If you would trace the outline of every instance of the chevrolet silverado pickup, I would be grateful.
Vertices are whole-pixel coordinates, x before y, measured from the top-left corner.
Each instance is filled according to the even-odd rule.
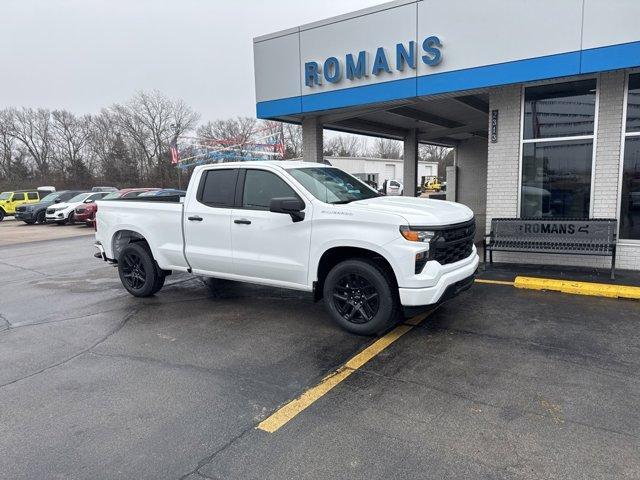
[[[185,197],[140,197],[132,199],[98,200],[96,232],[96,257],[117,264],[121,282],[128,292],[137,297],[151,296],[161,289],[167,275],[173,272],[187,272],[195,275],[254,283],[311,292],[316,300],[323,299],[329,314],[341,327],[356,334],[369,335],[384,332],[410,311],[439,303],[470,287],[478,264],[478,257],[474,243],[475,222],[472,211],[464,205],[439,200],[383,196],[356,178],[335,167],[304,162],[266,161],[204,165],[194,169]]]

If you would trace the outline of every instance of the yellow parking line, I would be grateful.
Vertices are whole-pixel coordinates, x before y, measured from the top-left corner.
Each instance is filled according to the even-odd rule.
[[[380,353],[386,348],[423,321],[430,314],[428,313],[413,317],[395,328],[374,342],[349,360],[342,366],[321,380],[320,383],[306,391],[302,395],[286,404],[260,423],[256,428],[271,433],[275,432],[347,378],[354,372]]]
[[[475,283],[492,284],[503,285],[514,286],[514,282],[506,281],[491,280],[485,279],[477,279],[476,277],[475,282]]]

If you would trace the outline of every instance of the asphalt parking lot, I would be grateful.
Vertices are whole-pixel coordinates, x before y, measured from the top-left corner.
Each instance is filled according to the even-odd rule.
[[[74,237],[0,246],[0,273],[4,284],[0,308],[0,478],[13,479],[300,479],[332,478],[533,479],[640,479],[640,303],[515,289],[506,286],[478,284],[438,310],[273,434],[255,427],[279,407],[312,386],[373,341],[340,331],[308,296],[289,291],[222,282],[212,291],[197,278],[175,274],[157,296],[147,299],[131,298],[121,287],[115,269],[93,258],[92,236]]]

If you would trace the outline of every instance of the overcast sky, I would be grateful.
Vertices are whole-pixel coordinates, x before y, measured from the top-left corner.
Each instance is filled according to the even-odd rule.
[[[96,113],[101,107],[128,99],[135,91],[158,89],[169,96],[182,98],[202,115],[204,121],[238,115],[255,116],[252,37],[382,3],[378,0],[325,0],[314,2],[301,0],[2,0],[0,38],[0,109],[11,105],[68,109],[76,113]]]

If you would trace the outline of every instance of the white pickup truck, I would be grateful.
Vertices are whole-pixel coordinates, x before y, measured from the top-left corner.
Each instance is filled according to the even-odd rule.
[[[242,281],[312,292],[316,300],[324,299],[328,312],[341,327],[358,334],[369,335],[385,331],[410,311],[436,304],[471,286],[479,262],[474,242],[475,223],[472,211],[464,205],[444,201],[415,198],[382,196],[361,181],[339,169],[330,166],[303,162],[266,161],[218,164],[196,167],[184,198],[156,197],[99,201],[96,226],[96,257],[117,264],[122,284],[132,295],[142,297],[155,294],[163,287],[165,276],[173,272],[187,272],[201,276]]]

